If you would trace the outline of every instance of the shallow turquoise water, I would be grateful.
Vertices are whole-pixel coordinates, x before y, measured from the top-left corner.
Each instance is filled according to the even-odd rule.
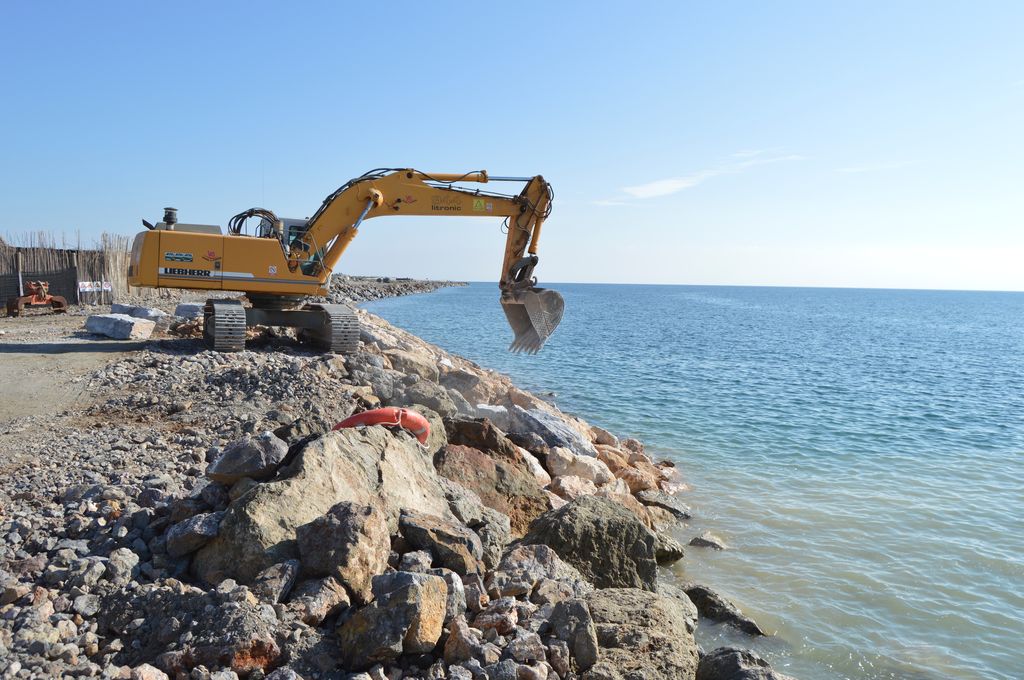
[[[716,585],[775,635],[752,643],[713,626],[700,631],[705,647],[732,640],[755,647],[781,669],[802,678],[1024,678],[1024,294],[1000,293],[566,284],[555,286],[567,299],[564,323],[539,356],[508,355],[509,335],[493,283],[476,285],[372,303],[364,307],[442,347],[507,373],[525,388],[554,392],[557,404],[619,434],[638,436],[660,455],[676,459],[693,488],[687,495],[695,519],[677,533],[682,541],[711,528],[732,547],[723,553],[689,548],[679,575]]]

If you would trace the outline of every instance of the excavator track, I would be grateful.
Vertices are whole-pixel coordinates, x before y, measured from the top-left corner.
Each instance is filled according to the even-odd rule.
[[[204,339],[208,348],[222,352],[234,352],[244,350],[246,335],[246,316],[245,309],[240,300],[208,300],[204,310]]]
[[[303,331],[305,339],[325,351],[346,355],[355,353],[358,349],[360,335],[358,318],[354,310],[344,305],[330,304],[307,304],[302,308],[309,310],[322,310],[324,314],[324,326],[319,329],[307,329]]]

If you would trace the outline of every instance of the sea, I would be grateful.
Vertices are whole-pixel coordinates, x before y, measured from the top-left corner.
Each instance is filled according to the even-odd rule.
[[[518,384],[615,433],[640,438],[654,456],[675,460],[691,489],[683,493],[694,518],[673,532],[681,543],[708,529],[726,541],[725,552],[690,546],[668,577],[705,583],[722,592],[771,634],[754,640],[721,625],[700,625],[697,639],[706,650],[733,644],[753,649],[781,671],[802,679],[1024,679],[1024,293],[846,289],[573,284],[551,285],[565,296],[564,321],[538,356],[514,355],[506,351],[511,338],[493,282],[364,304],[365,308],[445,349],[510,375]]]

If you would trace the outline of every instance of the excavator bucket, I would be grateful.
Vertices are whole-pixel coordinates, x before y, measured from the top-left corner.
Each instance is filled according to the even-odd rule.
[[[558,292],[541,288],[532,287],[517,291],[502,298],[501,303],[509,323],[515,335],[514,339],[509,348],[510,352],[526,352],[532,354],[537,353],[561,321],[564,308],[564,300]]]

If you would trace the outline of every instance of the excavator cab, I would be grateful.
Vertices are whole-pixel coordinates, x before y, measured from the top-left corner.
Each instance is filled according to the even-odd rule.
[[[536,279],[532,275],[539,258],[535,255],[529,255],[522,258],[509,269],[509,284],[502,292],[501,305],[514,335],[509,351],[516,353],[521,352],[536,354],[561,322],[564,309],[564,300],[557,291],[536,287]]]

